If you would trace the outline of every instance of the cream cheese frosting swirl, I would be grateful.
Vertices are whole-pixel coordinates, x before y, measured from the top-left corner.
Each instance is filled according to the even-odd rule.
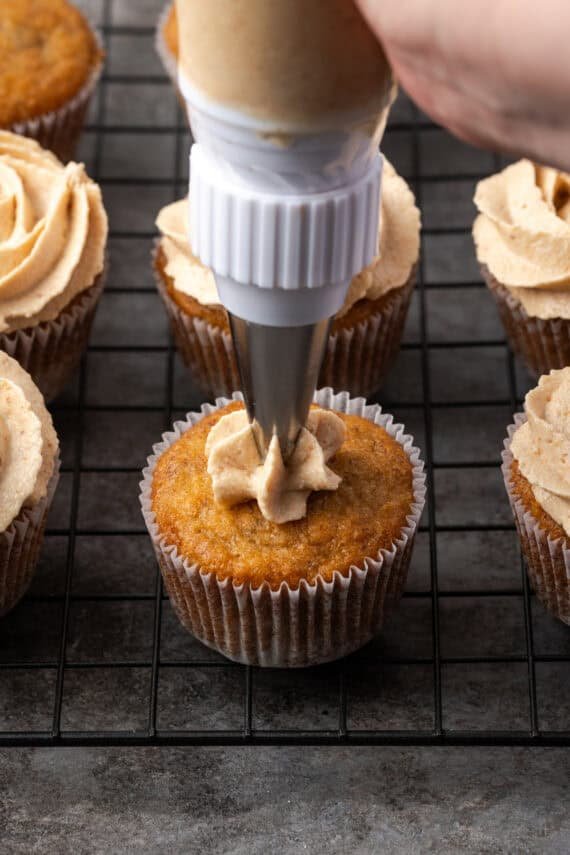
[[[521,160],[478,184],[474,200],[480,213],[475,222],[473,232],[479,262],[487,266],[492,275],[510,291],[522,304],[528,315],[546,320],[556,318],[570,319],[570,175],[550,168],[537,166],[528,160]]]
[[[537,387],[529,392],[524,400],[527,419],[514,433],[511,444],[511,450],[521,472],[530,483],[537,502],[564,530],[570,537],[570,368],[563,368],[541,377]]]
[[[418,257],[420,246],[420,213],[415,203],[413,194],[405,181],[396,172],[390,163],[385,160],[383,172],[380,227],[378,253],[373,262],[352,280],[340,316],[344,314],[358,301],[364,298],[375,300],[392,290],[405,284]],[[155,222],[162,236],[161,245],[166,259],[165,272],[173,281],[176,290],[195,299],[203,305],[220,305],[213,273],[190,251],[188,236],[188,200],[184,199],[162,208]]]
[[[53,473],[58,447],[58,441],[52,421],[39,391],[28,374],[7,354],[0,352],[0,531],[5,531],[25,506],[32,506],[45,497],[49,481]]]
[[[215,501],[228,507],[255,499],[263,516],[268,520],[279,524],[303,518],[306,514],[308,497],[313,490],[337,490],[341,480],[326,464],[341,446],[345,436],[345,424],[335,413],[321,409],[311,409],[306,426],[301,431],[294,451],[285,467],[277,437],[272,438],[265,460],[261,461],[245,409],[226,414],[214,426],[208,435],[206,446],[208,461],[208,472],[211,477]]]
[[[56,318],[63,308],[92,284],[103,268],[108,225],[100,190],[88,177],[83,165],[71,162],[65,166],[51,153],[43,149],[33,140],[0,130],[0,332],[10,332]]]

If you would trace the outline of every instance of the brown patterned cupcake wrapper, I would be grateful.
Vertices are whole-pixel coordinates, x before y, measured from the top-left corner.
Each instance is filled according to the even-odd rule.
[[[391,548],[364,560],[362,566],[352,566],[346,576],[336,572],[331,582],[319,576],[313,585],[303,581],[297,589],[291,589],[284,581],[276,592],[266,582],[255,590],[247,583],[237,586],[229,579],[219,581],[214,572],[204,573],[198,565],[189,565],[160,534],[152,509],[151,494],[153,472],[159,456],[186,431],[208,414],[227,404],[228,399],[219,399],[215,405],[203,405],[201,413],[188,413],[185,421],[175,422],[173,431],[163,435],[163,441],[155,446],[144,471],[140,498],[143,514],[172,604],[182,624],[202,642],[230,659],[243,663],[271,667],[305,667],[339,658],[363,646],[379,632],[385,616],[398,601],[405,586],[415,534],[425,501],[425,473],[419,450],[413,446],[413,439],[377,405],[369,406],[363,398],[352,399],[345,393],[334,394],[332,389],[322,389],[315,394],[315,403],[340,412],[359,415],[383,427],[404,449],[412,464],[414,500],[402,532]]]
[[[415,268],[406,283],[389,294],[382,311],[373,315],[351,328],[341,330],[329,336],[319,380],[319,385],[346,390],[353,395],[369,396],[378,389],[398,354],[404,327],[415,283]],[[159,272],[153,263],[157,288],[165,306],[175,342],[185,364],[205,396],[214,398],[231,394],[241,386],[230,333],[205,321],[185,313],[170,296]]]
[[[529,316],[521,303],[505,286],[495,279],[486,267],[482,267],[482,274],[495,300],[511,349],[519,355],[530,373],[537,377],[550,372],[553,369],[559,369],[570,365],[570,320],[558,318],[546,320]]]
[[[59,480],[60,461],[58,456],[54,463],[54,470],[48,485],[46,496],[31,508],[24,508],[8,528],[0,534],[0,618],[8,613],[18,602],[28,589],[34,574],[44,534],[47,515]]]
[[[530,582],[538,598],[551,613],[565,623],[570,625],[570,549],[566,547],[564,539],[552,539],[538,524],[536,520],[512,491],[511,472],[513,457],[510,449],[513,433],[527,419],[523,413],[517,413],[514,424],[509,426],[504,445],[502,470],[506,488],[520,539]]]
[[[104,62],[102,58],[90,74],[86,82],[76,95],[69,101],[58,109],[27,120],[15,123],[7,129],[13,132],[34,139],[43,147],[52,151],[59,159],[65,163],[73,158],[85,121],[90,101],[102,73]],[[97,33],[93,31],[98,48],[102,51],[101,41]]]
[[[96,313],[98,302],[105,286],[106,268],[96,278],[93,284],[77,296],[53,321],[46,321],[32,327],[8,333],[0,333],[0,349],[12,356],[31,376],[48,402],[60,394],[71,378],[87,346],[92,323]]]

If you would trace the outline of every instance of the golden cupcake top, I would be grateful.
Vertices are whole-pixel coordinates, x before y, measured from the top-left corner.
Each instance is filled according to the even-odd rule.
[[[538,166],[527,160],[522,160],[478,183],[474,200],[479,212],[473,231],[478,260],[487,267],[493,276],[510,290],[521,303],[530,316],[547,319],[560,317],[570,319],[570,175],[550,168]]]
[[[346,434],[341,446],[325,463],[340,480],[337,489],[313,491],[307,498],[307,514],[300,519],[278,525],[263,516],[256,501],[244,501],[229,507],[215,500],[205,445],[213,428],[227,414],[243,411],[243,405],[233,403],[206,416],[186,431],[160,455],[152,475],[151,506],[160,535],[165,544],[176,548],[178,555],[190,565],[197,565],[204,572],[214,572],[219,579],[231,578],[235,585],[248,581],[254,588],[266,581],[275,591],[284,582],[295,589],[303,579],[310,584],[318,577],[330,581],[336,573],[347,574],[351,565],[362,566],[366,557],[376,557],[381,549],[390,549],[406,524],[414,500],[412,464],[403,447],[380,426],[357,415],[336,414],[344,423]]]
[[[525,412],[528,419],[514,433],[511,444],[511,451],[518,464],[520,471],[529,482],[537,502],[570,537],[570,367],[553,371],[541,377],[537,387],[528,393],[525,399]]]
[[[378,254],[369,266],[352,279],[340,316],[344,315],[360,299],[376,300],[388,292],[405,284],[419,256],[420,244],[420,212],[416,206],[413,194],[405,181],[396,172],[391,164],[384,160]],[[184,199],[164,207],[157,217],[156,224],[161,234],[161,246],[165,259],[164,271],[171,279],[176,290],[183,294],[193,298],[203,305],[220,305],[213,272],[191,253],[188,233],[189,225],[188,200]]]
[[[72,162],[64,166],[54,155],[40,147],[36,141],[0,130],[0,332],[29,327],[55,318],[74,298],[91,285],[103,268],[108,225],[99,187],[88,177],[82,164]]]
[[[346,429],[342,420],[332,412],[314,408],[309,414],[306,426],[302,428],[294,450],[285,466],[277,436],[272,437],[265,459],[261,460],[247,414],[243,409],[226,414],[213,426],[207,438],[205,449],[208,460],[207,468],[212,481],[214,499],[222,505],[229,508],[250,500],[255,500],[265,520],[280,524],[304,518],[307,511],[307,500],[313,491],[337,489],[341,479],[326,464],[338,451],[345,437]]]
[[[92,31],[80,11],[67,0],[2,0],[0,16],[0,127],[6,127],[58,109],[71,100],[88,81],[91,74],[102,61],[102,55]]]
[[[0,531],[5,531],[20,512],[23,507],[35,504],[46,495],[48,484],[53,473],[59,445],[52,421],[39,391],[28,374],[7,354],[0,352]]]

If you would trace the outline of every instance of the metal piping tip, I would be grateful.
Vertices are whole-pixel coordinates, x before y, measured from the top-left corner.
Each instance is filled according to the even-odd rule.
[[[278,327],[262,325],[246,321],[230,314],[230,325],[246,407],[261,458],[264,459],[273,436],[277,434],[284,462],[288,459],[293,451],[301,428],[305,425],[309,409],[317,383],[329,329],[329,320],[320,321],[316,324],[298,327]]]

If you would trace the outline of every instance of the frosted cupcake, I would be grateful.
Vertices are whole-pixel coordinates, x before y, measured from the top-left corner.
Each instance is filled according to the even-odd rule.
[[[503,475],[521,541],[531,583],[539,599],[554,615],[570,625],[570,368],[565,368],[541,377],[537,387],[528,393],[525,400],[525,412],[516,415],[514,424],[509,427],[503,458]]]
[[[235,661],[275,667],[301,667],[335,659],[363,646],[379,631],[386,614],[395,606],[405,586],[414,538],[426,495],[423,464],[410,436],[379,408],[328,390],[320,391],[290,461],[284,467],[276,437],[262,464],[242,403],[221,398],[216,407],[205,405],[200,413],[191,413],[155,446],[141,485],[141,505],[173,607],[183,625],[204,643]]]
[[[57,484],[59,469],[59,445],[52,421],[39,391],[28,374],[12,358],[0,352],[0,617],[13,608],[26,591],[32,579],[42,541],[47,513]]]
[[[549,168],[537,166],[527,160],[522,160],[478,184],[474,201],[480,213],[475,222],[473,231],[477,254],[484,277],[495,299],[511,348],[521,357],[529,371],[536,376],[570,364],[570,175]]]
[[[98,301],[103,289],[107,220],[99,187],[89,179],[82,165],[73,162],[64,167],[52,153],[41,148],[35,141],[7,132],[0,131],[0,317],[0,348],[18,360],[31,375],[46,399],[50,400],[61,391],[74,371],[86,346]]]
[[[103,63],[103,54],[96,36],[79,10],[66,0],[2,0],[0,34],[0,127],[35,138],[64,161],[72,157],[82,129],[90,99],[101,72]]]
[[[333,319],[320,379],[320,384],[348,390],[353,395],[370,395],[379,388],[399,351],[402,334],[415,282],[420,245],[420,215],[409,187],[389,163],[385,161],[378,255],[370,265],[352,280],[342,311]],[[185,199],[163,208],[156,221],[161,235],[153,258],[158,289],[169,317],[175,341],[185,363],[206,395],[213,397],[230,393],[241,386],[233,352],[227,315],[219,301],[213,273],[191,254],[188,242],[188,204]]]
[[[186,115],[186,106],[178,89],[177,77],[178,53],[178,25],[175,2],[173,2],[165,7],[158,20],[156,29],[155,46],[158,54],[167,73],[176,89],[177,93],[183,104]]]

